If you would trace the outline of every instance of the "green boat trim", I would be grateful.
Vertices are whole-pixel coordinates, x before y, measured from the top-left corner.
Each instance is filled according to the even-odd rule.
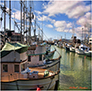
[[[34,56],[41,55],[45,55],[46,53],[45,51],[44,53],[34,54],[30,54],[27,56]]]
[[[13,43],[7,42],[4,46],[0,52],[1,53],[0,58],[4,57],[5,56],[10,53],[10,52],[15,51],[19,53],[23,53],[23,52],[27,51],[28,47],[27,45],[23,45],[23,44],[16,42],[18,43]]]

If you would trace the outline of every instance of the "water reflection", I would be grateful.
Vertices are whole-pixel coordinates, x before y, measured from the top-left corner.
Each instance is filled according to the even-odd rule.
[[[78,89],[82,90],[85,89],[89,89],[90,91],[91,87],[91,66],[92,62],[91,58],[81,55],[79,55],[75,53],[70,52],[66,52],[65,49],[61,49],[56,47],[60,54],[62,55],[60,69],[60,77],[58,90],[65,90],[76,89],[80,90]],[[72,88],[75,87],[77,88]]]

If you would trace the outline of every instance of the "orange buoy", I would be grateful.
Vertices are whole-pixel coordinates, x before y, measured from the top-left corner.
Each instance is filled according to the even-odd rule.
[[[38,84],[36,91],[41,91],[41,90]]]

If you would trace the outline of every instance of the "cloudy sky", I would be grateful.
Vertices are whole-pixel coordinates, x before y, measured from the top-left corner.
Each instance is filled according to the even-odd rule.
[[[92,11],[91,13],[92,4],[90,0],[85,1],[83,0],[51,0],[47,1],[43,0],[41,1],[37,0],[32,2],[31,3],[27,2],[27,6],[31,5],[33,7],[32,10],[32,11],[36,17],[37,21],[37,23],[44,32],[48,38],[65,38],[65,35],[67,39],[70,39],[72,37],[73,33],[78,37],[76,38],[81,38],[82,33],[84,33],[84,36],[87,36],[88,32],[92,32],[92,27],[91,29],[92,23],[91,21],[92,17]],[[20,5],[19,1],[12,1],[12,17],[13,19],[15,14],[15,19],[18,24],[20,24]],[[7,12],[9,7],[9,2],[7,2]],[[12,20],[12,29],[14,29],[14,24]],[[9,18],[7,14],[7,23]],[[1,1],[1,5],[3,5],[3,1]],[[8,22],[7,25],[7,29],[9,25],[9,23]],[[34,20],[32,20],[33,25],[34,24]],[[3,28],[3,21],[2,23],[2,30]],[[39,30],[38,27],[37,30]],[[29,6],[28,9],[29,11]],[[1,17],[1,13],[0,15]],[[44,38],[46,38],[45,36]]]

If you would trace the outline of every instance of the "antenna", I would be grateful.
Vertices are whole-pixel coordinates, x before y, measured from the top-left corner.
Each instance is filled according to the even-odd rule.
[[[73,32],[73,38],[74,36],[74,20],[73,22],[72,30]]]

